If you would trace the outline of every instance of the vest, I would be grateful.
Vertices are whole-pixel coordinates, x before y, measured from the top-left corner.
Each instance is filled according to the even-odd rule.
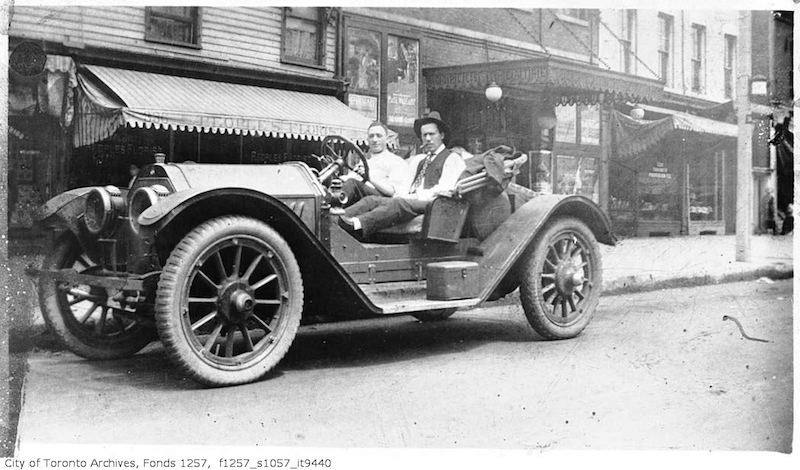
[[[436,185],[440,180],[445,162],[451,153],[446,147],[444,150],[435,156],[428,166],[422,185],[422,189],[428,189]],[[421,159],[416,169],[415,176],[420,172],[425,159]]]

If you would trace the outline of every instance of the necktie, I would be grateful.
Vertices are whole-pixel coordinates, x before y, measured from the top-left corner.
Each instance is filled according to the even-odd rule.
[[[417,173],[409,191],[409,194],[414,194],[418,188],[423,182],[428,167],[433,158],[433,153],[428,153]]]

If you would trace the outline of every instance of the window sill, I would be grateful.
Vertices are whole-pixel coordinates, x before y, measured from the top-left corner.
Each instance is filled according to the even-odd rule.
[[[304,61],[297,59],[285,58],[281,58],[280,63],[285,64],[299,66],[321,70],[327,70],[326,65],[318,64],[313,63]]]
[[[145,41],[150,43],[167,45],[172,46],[178,47],[198,50],[202,49],[201,43],[196,44],[186,43],[175,41],[171,41],[164,39],[150,38],[146,37]]]

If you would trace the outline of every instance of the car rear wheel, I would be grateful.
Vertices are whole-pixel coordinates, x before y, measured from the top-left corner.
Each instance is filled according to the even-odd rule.
[[[524,312],[528,321],[537,333],[547,339],[567,339],[579,335],[590,322],[598,303],[602,285],[601,274],[602,270],[599,246],[591,230],[580,220],[573,218],[558,218],[551,222],[539,233],[523,255],[517,268],[520,281],[520,295]]]
[[[446,320],[450,317],[456,312],[457,308],[447,308],[443,309],[440,309],[415,313],[411,315],[421,322],[437,322]]]
[[[121,304],[117,291],[80,282],[64,282],[42,274],[39,280],[39,298],[42,314],[49,329],[64,347],[77,355],[90,359],[114,359],[128,357],[136,353],[156,338],[153,328],[138,321],[133,307]],[[70,233],[65,233],[56,240],[52,252],[44,259],[43,270],[74,270],[76,274],[90,274],[100,271],[100,267],[87,256],[75,237]]]
[[[170,358],[187,374],[199,382],[213,386],[242,384],[258,380],[274,368],[287,352],[298,330],[303,306],[303,287],[299,266],[288,244],[275,230],[258,220],[241,216],[224,216],[205,222],[194,229],[179,242],[170,255],[160,277],[156,303],[156,323],[159,334]]]

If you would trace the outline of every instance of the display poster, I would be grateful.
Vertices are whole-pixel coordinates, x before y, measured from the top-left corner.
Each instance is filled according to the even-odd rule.
[[[580,140],[583,145],[600,145],[600,115],[599,108],[596,104],[592,106],[581,106],[580,111]]]
[[[412,127],[418,111],[419,57],[419,44],[418,40],[389,35],[387,47],[387,124],[397,126]]]
[[[567,106],[555,106],[555,112],[557,121],[556,128],[556,141],[567,143],[577,143],[576,139],[577,133],[576,131],[577,121],[576,105],[569,105]]]
[[[350,91],[366,95],[378,96],[380,91],[381,49],[380,33],[356,28],[348,28],[347,33],[346,58],[346,73],[350,86]]]
[[[348,106],[352,109],[357,111],[366,117],[372,120],[378,120],[378,98],[374,96],[361,95],[350,93],[348,96]]]

